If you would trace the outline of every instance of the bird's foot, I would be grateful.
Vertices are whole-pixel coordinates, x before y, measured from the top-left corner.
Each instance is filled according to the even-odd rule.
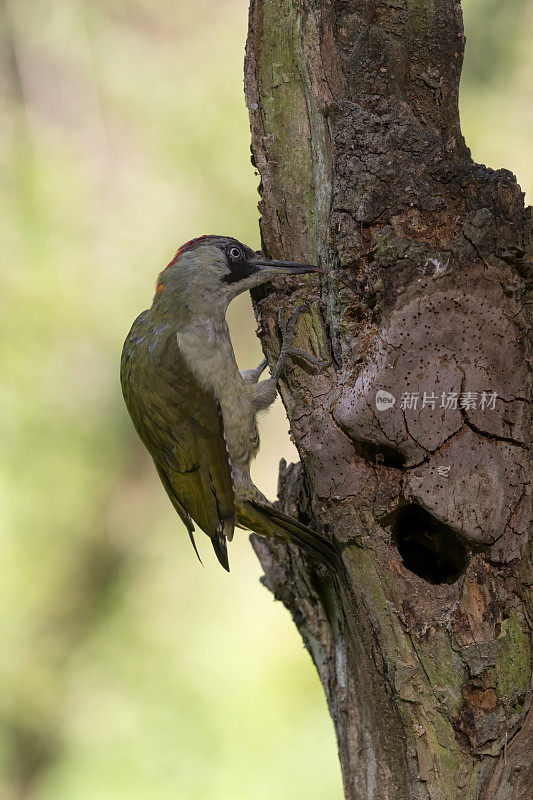
[[[282,336],[282,343],[280,353],[275,366],[272,372],[272,378],[277,382],[279,378],[288,358],[295,357],[302,360],[312,366],[319,368],[325,368],[331,365],[331,360],[323,360],[299,348],[293,346],[297,322],[302,313],[310,310],[308,305],[302,304],[292,310],[286,323],[281,309],[278,315],[278,323]]]
[[[266,368],[268,363],[265,357],[255,369],[242,370],[240,374],[245,384],[249,385],[253,385],[258,383],[260,377]]]

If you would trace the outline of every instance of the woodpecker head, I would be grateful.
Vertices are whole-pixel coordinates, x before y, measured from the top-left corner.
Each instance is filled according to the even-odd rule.
[[[231,300],[239,294],[269,281],[277,275],[292,275],[323,271],[311,265],[274,260],[265,260],[248,247],[231,237],[215,236],[202,236],[181,246],[168,266],[159,274],[154,301],[176,299],[178,294],[190,306],[204,310],[210,307],[226,307]]]

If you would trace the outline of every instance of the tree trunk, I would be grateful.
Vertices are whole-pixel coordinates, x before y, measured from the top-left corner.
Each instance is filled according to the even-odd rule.
[[[272,361],[279,349],[278,313],[303,302],[309,306],[298,322],[297,344],[332,359],[330,368],[316,370],[302,361],[286,372],[282,393],[302,463],[280,470],[280,496],[283,507],[332,537],[341,548],[353,589],[351,598],[337,592],[325,572],[288,547],[254,540],[268,586],[289,608],[318,669],[336,730],[346,798],[382,800],[481,798],[504,800],[531,797],[532,778],[529,759],[531,650],[527,595],[528,476],[526,275],[531,262],[531,218],[513,174],[473,164],[459,128],[458,90],[464,42],[460,3],[451,0],[252,0],[246,62],[246,92],[252,127],[254,161],[261,174],[261,227],[264,250],[271,256],[320,262],[328,274],[255,296],[264,348]]]

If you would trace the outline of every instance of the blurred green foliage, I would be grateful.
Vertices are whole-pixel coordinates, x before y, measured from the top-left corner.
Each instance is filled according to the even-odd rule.
[[[460,105],[462,128],[474,160],[496,169],[504,167],[515,173],[529,203],[533,192],[533,157],[530,132],[533,126],[533,53],[532,42],[533,20],[533,0],[508,0],[504,3],[493,0],[462,0],[466,37],[466,50],[460,90]]]
[[[226,800],[342,797],[335,742],[318,679],[287,614],[257,582],[261,571],[243,532],[231,544],[231,576],[221,571],[199,535],[206,566],[200,567],[125,413],[118,385],[118,362],[123,339],[135,315],[150,303],[154,278],[181,242],[201,233],[228,233],[258,247],[256,182],[249,158],[249,131],[242,90],[242,62],[247,20],[247,0],[39,0],[0,0],[2,126],[0,137],[2,275],[0,357],[1,527],[0,798],[39,800]],[[499,4],[486,0],[464,0],[468,44],[462,88],[463,129],[475,159],[515,170],[525,189],[533,186],[533,159],[526,139],[532,120],[533,57],[525,33],[533,15],[531,0]],[[255,471],[257,482],[272,496],[280,457],[292,453],[280,407],[263,420],[263,446]],[[253,366],[260,358],[249,303],[244,297],[231,307],[231,321],[241,366]]]

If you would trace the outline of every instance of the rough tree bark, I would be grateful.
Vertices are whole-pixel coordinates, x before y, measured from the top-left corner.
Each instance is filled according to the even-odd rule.
[[[302,302],[309,304],[299,323],[298,344],[333,358],[329,369],[316,373],[302,362],[286,374],[283,397],[302,462],[280,470],[281,503],[293,513],[332,536],[342,549],[353,587],[353,602],[337,595],[326,574],[291,549],[254,541],[265,572],[265,583],[289,608],[319,671],[335,726],[347,799],[383,800],[481,798],[504,800],[531,797],[532,778],[529,757],[531,656],[527,602],[528,450],[526,273],[531,263],[531,218],[513,174],[474,164],[459,129],[458,90],[464,43],[460,3],[451,0],[252,0],[246,63],[246,95],[251,118],[254,161],[261,174],[262,243],[269,256],[318,261],[329,271],[325,279],[303,279],[300,285],[255,296],[264,348],[272,360],[279,348],[278,313]],[[375,406],[378,389],[396,396],[396,404],[380,410]]]

